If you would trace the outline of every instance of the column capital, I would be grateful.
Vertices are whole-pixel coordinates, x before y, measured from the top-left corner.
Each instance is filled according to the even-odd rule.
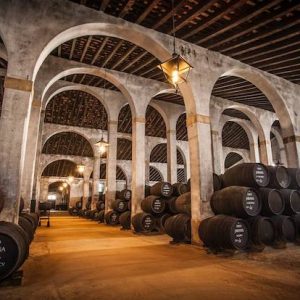
[[[4,84],[4,88],[19,90],[20,91],[31,92],[33,87],[33,81],[25,79],[17,78],[6,76],[5,79]]]
[[[133,117],[133,122],[138,123],[146,123],[146,121],[145,117],[135,117],[134,119]]]
[[[110,125],[118,125],[118,121],[112,120],[107,123]]]
[[[210,124],[210,117],[205,115],[197,114],[188,114],[187,117],[186,121],[187,127],[188,127],[196,123]]]

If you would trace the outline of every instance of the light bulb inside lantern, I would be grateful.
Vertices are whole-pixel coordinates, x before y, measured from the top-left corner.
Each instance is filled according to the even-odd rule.
[[[171,79],[173,84],[177,84],[179,80],[179,74],[178,70],[173,70],[175,71],[172,71]]]
[[[60,186],[59,189],[61,191],[63,191],[64,187],[62,186]]]
[[[83,173],[85,169],[85,166],[83,165],[79,165],[78,164],[77,169],[79,173]]]
[[[68,179],[67,179],[69,183],[72,183],[74,181],[74,177],[72,176],[68,176]]]
[[[66,189],[68,185],[65,181],[63,184],[64,189],[65,187]]]
[[[104,145],[101,145],[99,149],[99,150],[101,154],[105,153],[106,150]]]

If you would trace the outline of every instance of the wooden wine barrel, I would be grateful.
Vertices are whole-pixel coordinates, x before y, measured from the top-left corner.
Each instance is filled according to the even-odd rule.
[[[106,224],[111,225],[115,225],[119,224],[119,213],[115,211],[112,210],[112,211],[107,212],[105,215],[105,220]]]
[[[288,172],[287,168],[286,168],[283,166],[266,166],[268,170],[270,176],[270,180],[268,186],[270,188],[280,189],[284,189],[288,187],[289,186],[291,182],[291,178]]]
[[[166,205],[165,200],[162,199],[157,196],[151,195],[142,200],[141,205],[142,210],[147,213],[156,214],[160,214],[164,212],[166,207]]]
[[[151,214],[145,213],[139,213],[132,217],[132,224],[136,232],[150,232],[154,229],[155,225],[155,221],[153,216]]]
[[[290,176],[291,180],[289,188],[292,189],[300,189],[300,168],[287,168],[287,170]]]
[[[119,220],[121,225],[123,229],[130,229],[131,227],[131,215],[130,211],[125,211],[127,212],[124,212],[120,215]]]
[[[82,209],[82,201],[77,201],[75,205],[77,209]]]
[[[90,219],[94,220],[95,214],[99,212],[98,211],[97,209],[93,210],[90,210],[87,217]]]
[[[191,191],[191,179],[189,178],[187,182],[188,191]]]
[[[120,213],[121,213],[125,212],[128,208],[128,204],[127,201],[121,199],[117,199],[115,200],[111,203],[112,209]]]
[[[119,199],[127,201],[129,201],[131,198],[132,193],[131,190],[127,189],[123,189],[125,190],[117,191],[116,194],[116,198]]]
[[[24,204],[24,200],[23,197],[20,197],[19,214],[20,213],[23,211],[25,203]]]
[[[249,230],[246,221],[236,218],[229,216],[222,215],[218,215],[204,220],[200,223],[199,230],[199,238],[203,241],[204,245],[210,248],[217,249],[232,249],[245,250],[249,243]]]
[[[183,194],[188,192],[188,188],[186,184],[184,183],[176,183],[172,185],[173,189],[173,196],[179,196]]]
[[[130,199],[127,203],[127,208],[130,212],[131,210],[131,201]]]
[[[28,242],[31,243],[34,237],[34,232],[35,232],[33,227],[30,221],[27,219],[21,216],[19,216],[19,218],[18,222],[19,226],[23,229],[28,239]]]
[[[265,247],[265,245],[271,245],[274,243],[275,239],[275,230],[274,225],[270,218],[266,217],[258,216],[250,218],[246,219],[248,224],[249,224],[250,232],[250,248],[252,248],[252,250],[262,251]]]
[[[274,189],[266,188],[260,188],[258,191],[262,202],[262,206],[261,215],[266,216],[281,215],[283,212],[285,208],[285,203],[283,198],[281,194],[278,190]]]
[[[145,197],[149,196],[150,195],[150,191],[151,187],[149,185],[145,185]]]
[[[285,202],[285,208],[283,212],[284,215],[289,215],[300,214],[300,191],[288,189],[281,189],[280,192]]]
[[[283,215],[279,216],[273,216],[271,219],[274,225],[275,229],[275,240],[278,242],[284,242],[282,243],[290,242],[294,242],[296,239],[296,226],[292,218],[288,216],[284,216]]]
[[[98,202],[97,200],[96,207],[99,212],[100,211],[105,209],[105,202],[100,200]]]
[[[78,209],[73,207],[72,207],[68,209],[69,213],[71,216],[75,216],[78,215]]]
[[[171,184],[167,182],[157,182],[157,183],[152,186],[151,185],[150,191],[151,195],[161,196],[166,197],[171,197],[173,193],[173,188]]]
[[[155,219],[155,227],[156,227],[158,231],[163,232],[165,232],[165,226],[164,228],[166,220],[171,217],[171,215],[167,213],[164,214],[156,218]]]
[[[189,216],[185,214],[178,214],[168,218],[165,222],[164,227],[166,233],[173,238],[174,241],[179,242],[190,242],[191,240],[191,221],[190,216]]]
[[[211,199],[211,205],[212,209],[215,214],[221,214],[230,215],[242,218],[257,216],[260,213],[262,206],[260,198],[256,190],[252,188],[247,187],[235,186],[231,186],[223,189],[214,193]]]
[[[29,213],[21,213],[20,216],[28,220],[30,223],[32,227],[33,231],[35,231],[38,225],[39,219],[37,214],[33,213],[27,214]]]
[[[214,191],[218,191],[222,189],[223,186],[222,179],[221,175],[216,175],[218,174],[213,173],[213,185]]]
[[[29,244],[26,238],[24,230],[19,226],[15,224],[1,221],[0,224],[0,243],[1,247],[0,264],[0,282],[19,269],[24,262],[28,256],[29,250]]]
[[[177,214],[178,212],[176,208],[175,204],[177,197],[172,197],[166,200],[166,211],[167,211],[172,214]]]
[[[268,170],[263,164],[257,163],[243,163],[237,165],[230,168],[222,175],[223,187],[236,186],[244,186],[257,188],[260,187],[266,187],[269,183],[270,178],[269,175]]]
[[[192,193],[188,192],[184,194],[183,194],[176,199],[175,202],[175,207],[177,212],[180,213],[184,213],[190,215],[191,213],[191,194]]]
[[[86,208],[87,210],[91,210],[91,199],[92,201],[91,197],[88,197],[87,203],[86,204]]]
[[[94,220],[100,222],[98,223],[103,223],[105,219],[105,210],[103,210],[99,211],[96,215],[95,213]]]
[[[51,209],[51,202],[47,201],[48,202],[39,202],[38,207],[39,211],[46,211]]]

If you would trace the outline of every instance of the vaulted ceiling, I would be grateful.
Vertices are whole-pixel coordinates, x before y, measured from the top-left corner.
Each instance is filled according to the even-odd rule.
[[[77,170],[77,166],[74,162],[67,160],[58,160],[49,164],[43,171],[42,176],[51,177],[64,177],[73,176],[77,178],[83,178],[82,174],[78,173]]]
[[[45,115],[45,123],[52,123],[66,125],[71,126],[75,126],[93,128],[107,130],[107,125],[108,117],[106,111],[104,107],[98,99],[90,94],[82,91],[72,90],[68,90],[60,93],[56,95],[51,99],[46,108]]]
[[[226,147],[238,148],[245,149],[249,150],[250,149],[248,136],[244,129],[238,124],[234,122],[229,121],[225,123],[225,124],[222,131],[222,145]]]
[[[232,166],[243,159],[242,156],[234,152],[231,152],[226,156],[225,161],[225,167],[226,169]]]
[[[47,154],[70,155],[79,156],[94,157],[93,149],[91,145],[85,138],[78,134],[73,132],[63,132],[54,135],[48,139],[42,149],[42,153]]]
[[[106,13],[149,28],[171,35],[173,31],[172,24],[172,14],[175,13],[175,32],[177,37],[192,43],[226,55],[268,72],[287,79],[298,84],[300,80],[299,59],[299,49],[300,39],[299,26],[300,22],[299,1],[295,0],[253,0],[249,1],[237,0],[185,0],[175,1],[174,11],[172,11],[171,0],[155,0],[151,1],[129,0],[69,0]],[[117,41],[111,49],[111,54],[120,45]],[[84,50],[84,41],[80,46]],[[68,48],[72,49],[72,42]]]

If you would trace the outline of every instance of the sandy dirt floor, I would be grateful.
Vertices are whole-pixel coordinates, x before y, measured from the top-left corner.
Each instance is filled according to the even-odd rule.
[[[238,254],[234,256],[208,254],[205,249],[191,245],[175,245],[169,244],[170,239],[167,235],[147,236],[136,235],[129,231],[123,231],[118,227],[111,227],[88,220],[65,216],[57,216],[52,218],[51,228],[43,227],[38,228],[34,241],[31,246],[30,257],[23,266],[24,274],[22,287],[10,287],[0,288],[0,300],[17,299],[27,300],[66,299],[111,299],[126,300],[141,299],[145,300],[168,299],[201,299],[236,300],[300,299],[300,246],[288,245],[287,249],[276,250],[269,248],[262,253],[250,254]]]

